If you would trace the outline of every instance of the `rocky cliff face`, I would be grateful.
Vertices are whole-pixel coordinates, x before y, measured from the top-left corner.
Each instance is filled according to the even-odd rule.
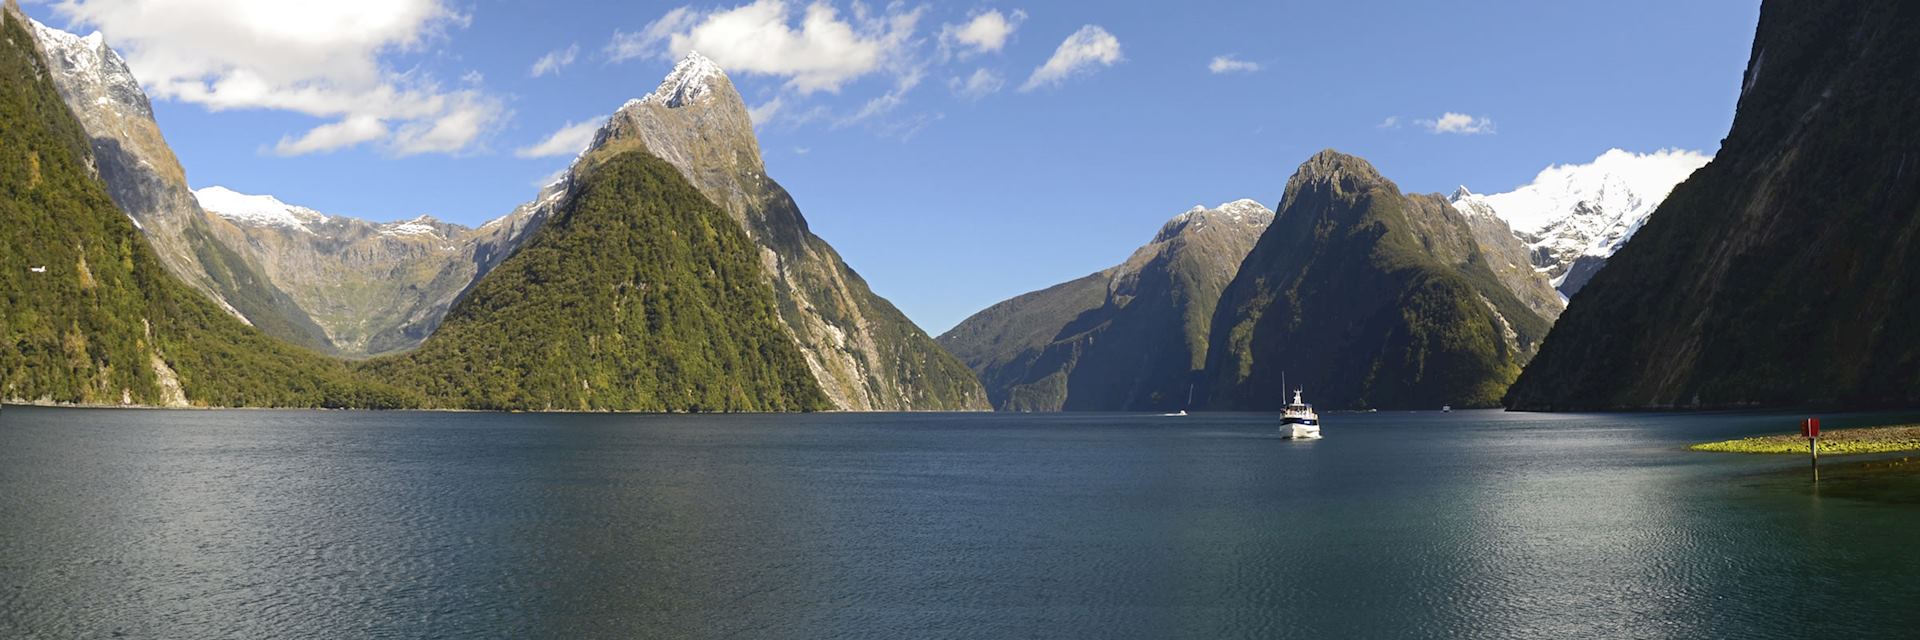
[[[1920,267],[1920,109],[1920,4],[1901,0],[1766,0],[1732,128],[1715,159],[1678,186],[1575,300],[1506,400],[1512,408],[1552,410],[1819,404],[1920,404]]]
[[[974,375],[883,298],[875,294],[826,242],[811,233],[796,203],[781,186],[766,175],[745,103],[721,70],[696,52],[684,59],[652,94],[629,102],[612,115],[574,168],[574,174],[627,151],[642,149],[676,167],[686,179],[737,221],[758,246],[759,262],[777,297],[781,319],[791,332],[812,373],[835,406],[847,410],[954,410],[987,408],[986,397]]]
[[[214,240],[211,219],[197,206],[182,168],[162,135],[147,98],[122,58],[105,44],[99,32],[83,37],[33,22],[33,27],[48,59],[51,79],[87,133],[91,143],[93,166],[116,204],[144,231],[166,269],[211,297],[231,313],[273,335],[312,348],[331,349],[324,333],[292,299],[264,275],[262,264]]]
[[[1439,195],[1405,195],[1364,160],[1328,150],[1305,162],[1290,180],[1275,221],[1261,237],[1222,296],[1211,326],[1207,370],[1209,406],[1219,409],[1272,410],[1283,404],[1282,373],[1291,385],[1304,387],[1313,401],[1329,408],[1475,406],[1493,405],[1537,347],[1550,322],[1514,292],[1522,289],[1539,306],[1553,297],[1542,276],[1525,284],[1509,250],[1489,251],[1481,239],[1498,237],[1497,228],[1480,228]]]
[[[1017,411],[1095,410],[1165,411],[1190,407],[1189,396],[1207,359],[1208,333],[1218,298],[1273,217],[1272,211],[1249,199],[1209,208],[1197,206],[1167,222],[1149,244],[1137,249],[1125,263],[1086,277],[999,303],[970,317],[939,338],[939,342],[978,372],[995,409]]]
[[[1504,219],[1463,186],[1449,198],[1449,202],[1462,214],[1485,261],[1498,280],[1532,311],[1550,322],[1557,318],[1565,307],[1564,293],[1555,291],[1547,277],[1551,277],[1554,268],[1540,265],[1536,260],[1540,254],[1525,244]]]
[[[321,328],[332,351],[352,358],[412,349],[432,333],[454,301],[498,259],[511,252],[513,242],[532,225],[534,204],[477,229],[441,222],[425,216],[402,222],[378,223],[327,214],[282,202],[270,196],[250,195],[215,186],[194,192],[202,207],[218,219],[210,228],[215,238],[261,265],[265,276]]]

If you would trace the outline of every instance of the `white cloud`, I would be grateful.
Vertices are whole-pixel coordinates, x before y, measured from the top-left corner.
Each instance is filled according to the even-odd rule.
[[[422,52],[453,28],[465,27],[469,19],[438,0],[64,0],[53,7],[71,23],[99,28],[127,56],[153,98],[198,104],[210,110],[259,109],[291,111],[330,121],[295,137],[283,138],[274,151],[285,154],[314,153],[378,142],[391,154],[454,152],[469,149],[508,115],[501,101],[473,87],[446,89],[419,70],[396,71],[383,61],[391,55]]]
[[[1223,74],[1239,72],[1258,72],[1263,67],[1259,63],[1239,60],[1232,54],[1228,54],[1214,57],[1208,65],[1210,72],[1214,74]]]
[[[1383,121],[1375,127],[1379,129],[1399,129],[1402,125],[1400,116],[1387,116]]]
[[[530,146],[517,149],[515,155],[522,158],[538,158],[577,155],[589,145],[604,122],[595,119],[581,122],[570,122],[540,142]]]
[[[808,5],[794,24],[794,12],[784,0],[757,0],[750,4],[723,10],[701,11],[686,7],[676,8],[637,32],[617,32],[605,50],[610,60],[619,61],[639,57],[674,59],[696,50],[732,73],[762,74],[786,79],[787,88],[802,95],[820,91],[835,92],[850,81],[900,63],[898,58],[905,55],[924,7],[908,10],[897,1],[878,14],[858,3],[853,4],[849,16],[843,17],[833,6],[823,1]]]
[[[806,155],[810,153],[811,149],[807,147],[793,147],[792,152],[796,155]]]
[[[340,122],[315,127],[296,139],[290,136],[282,138],[274,147],[274,153],[284,156],[292,156],[331,151],[364,143],[386,137],[390,131],[377,118],[354,116]]]
[[[1091,70],[1096,66],[1111,66],[1123,60],[1120,41],[1102,27],[1095,25],[1086,25],[1063,41],[1046,63],[1035,69],[1029,78],[1019,89],[1024,92],[1045,86],[1056,85],[1073,75]]]
[[[530,70],[530,76],[536,78],[551,74],[555,74],[575,62],[579,52],[579,45],[576,43],[563,50],[555,50],[544,55],[533,64]]]
[[[1423,119],[1415,121],[1435,134],[1457,134],[1464,135],[1491,134],[1495,133],[1495,125],[1488,117],[1479,117],[1453,112],[1447,112],[1436,119]]]
[[[897,78],[894,87],[886,93],[867,102],[854,114],[836,123],[836,127],[846,126],[890,113],[906,102],[906,94],[919,85],[923,77],[924,70],[917,66],[903,69]]]
[[[1006,15],[996,9],[975,14],[964,24],[957,25],[951,24],[943,25],[939,38],[943,58],[956,50],[962,58],[977,54],[1000,51],[1026,18],[1026,12],[1017,9]]]
[[[903,143],[908,142],[920,132],[935,122],[944,119],[944,113],[918,113],[891,121],[878,124],[874,129],[881,136],[891,138]]]
[[[784,98],[776,96],[776,97],[760,105],[748,108],[750,119],[757,125],[763,125],[770,122],[772,118],[779,114],[784,106]]]
[[[985,68],[980,68],[965,78],[958,77],[950,78],[949,87],[956,95],[969,99],[978,99],[997,92],[1004,87],[1005,81],[1000,75]]]

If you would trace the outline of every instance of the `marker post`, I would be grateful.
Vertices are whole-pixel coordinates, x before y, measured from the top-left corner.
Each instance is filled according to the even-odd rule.
[[[1817,443],[1820,431],[1820,421],[1816,416],[1802,421],[1802,436],[1808,439],[1811,462],[1815,481],[1818,481],[1818,448]]]

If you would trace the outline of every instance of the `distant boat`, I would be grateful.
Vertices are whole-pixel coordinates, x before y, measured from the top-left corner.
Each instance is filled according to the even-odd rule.
[[[1184,408],[1174,413],[1165,413],[1161,415],[1164,417],[1184,417],[1188,415],[1188,413]],[[1192,406],[1193,389],[1193,385],[1189,384],[1189,393],[1187,399],[1186,406]]]
[[[1283,408],[1280,429],[1283,439],[1317,439],[1322,437],[1318,416],[1312,406],[1302,401],[1302,390],[1293,390],[1293,402]]]
[[[1443,405],[1441,411],[1444,413],[1451,413],[1451,405]]]

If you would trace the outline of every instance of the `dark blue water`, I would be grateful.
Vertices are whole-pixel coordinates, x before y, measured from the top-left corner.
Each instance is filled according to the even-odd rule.
[[[1793,428],[1793,417],[1756,415],[1536,415],[1487,412],[1327,415],[1325,441],[1278,441],[1272,415],[1004,415],[610,416],[400,413],[113,411],[7,408],[0,416],[0,637],[335,638],[379,637],[941,638],[1398,637],[1910,637],[1920,630],[1920,500],[1911,474],[1862,470],[1830,458],[1818,489],[1807,480],[1804,459],[1689,453],[1684,443]],[[1879,417],[1827,417],[1829,429]]]

